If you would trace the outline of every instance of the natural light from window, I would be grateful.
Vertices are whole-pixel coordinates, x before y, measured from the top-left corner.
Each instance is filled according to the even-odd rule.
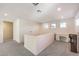
[[[56,28],[56,24],[51,24],[51,28]]]
[[[78,25],[79,27],[79,19],[78,19],[75,21],[77,27]]]
[[[67,26],[66,22],[62,22],[61,24],[60,22],[60,28],[66,28],[66,24]]]

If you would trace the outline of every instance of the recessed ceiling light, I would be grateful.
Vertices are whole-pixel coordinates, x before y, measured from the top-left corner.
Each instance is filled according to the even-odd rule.
[[[8,16],[8,13],[4,13],[4,16]]]
[[[34,6],[36,6],[40,3],[33,3]]]
[[[37,10],[37,12],[41,12],[41,10]]]
[[[61,16],[61,19],[65,18],[63,17],[65,16]]]
[[[57,8],[57,11],[61,11],[61,8]]]

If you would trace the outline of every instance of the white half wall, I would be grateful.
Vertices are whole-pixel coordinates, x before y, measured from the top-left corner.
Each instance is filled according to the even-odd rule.
[[[24,34],[37,34],[39,31],[39,24],[32,21],[20,20],[20,25],[19,29],[20,33],[19,32],[20,36],[20,41],[23,42],[24,42]]]
[[[0,43],[3,43],[3,24],[1,20],[0,23]]]

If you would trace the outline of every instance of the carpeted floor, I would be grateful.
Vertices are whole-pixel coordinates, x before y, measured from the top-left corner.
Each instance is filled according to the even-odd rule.
[[[0,44],[0,56],[33,56],[33,54],[31,52],[24,48],[23,44],[18,44],[17,42],[13,41],[7,41],[9,42],[1,43]]]
[[[69,43],[61,42],[57,41],[59,42],[55,41],[53,44],[46,48],[43,52],[38,55],[43,56],[78,56],[79,54],[79,53],[74,53],[70,51],[70,44]]]
[[[0,56],[34,56],[31,52],[24,48],[23,44],[18,44],[17,42],[13,41],[8,41],[10,42],[0,43]],[[39,54],[38,56],[78,56],[79,54],[78,52],[77,54],[75,53],[70,52],[69,48],[69,44],[68,43],[60,42],[55,42],[52,44]]]

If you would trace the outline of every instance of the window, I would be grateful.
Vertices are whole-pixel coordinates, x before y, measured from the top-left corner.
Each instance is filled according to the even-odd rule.
[[[79,27],[79,19],[78,19],[75,21],[77,27],[78,25]]]
[[[67,23],[64,22],[60,23],[60,28],[66,28],[66,24]]]
[[[51,28],[56,28],[56,24],[51,24]]]
[[[43,26],[45,28],[49,28],[48,23],[44,23]]]

